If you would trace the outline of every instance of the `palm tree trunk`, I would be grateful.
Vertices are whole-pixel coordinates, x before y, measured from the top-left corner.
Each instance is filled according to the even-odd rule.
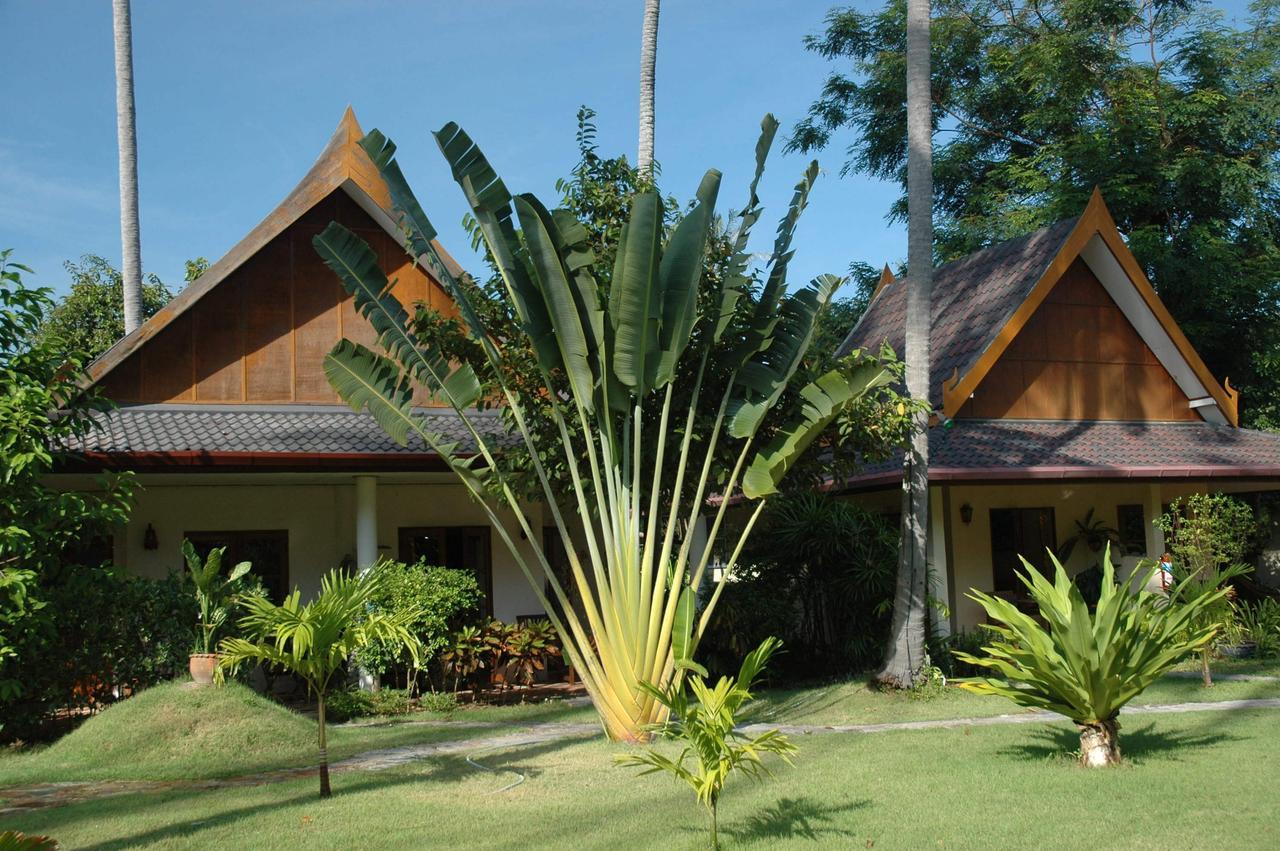
[[[1118,721],[1114,718],[1091,724],[1079,724],[1081,744],[1081,763],[1087,767],[1104,767],[1121,763],[1121,757],[1118,736],[1119,726]]]
[[[327,739],[325,715],[325,693],[319,692],[318,699],[319,751],[320,765],[319,769],[320,785],[320,798],[331,798],[331,792],[329,766],[327,751]]]
[[[1210,649],[1207,646],[1200,651],[1202,682],[1204,687],[1207,688],[1213,686],[1212,677],[1210,667]]]
[[[651,178],[654,156],[656,51],[660,8],[660,0],[645,0],[642,34],[639,111],[639,134],[637,168],[643,176]]]
[[[907,182],[908,198],[908,233],[907,310],[905,336],[906,390],[911,399],[926,404],[930,397],[930,358],[929,345],[933,257],[932,210],[930,73],[930,0],[907,0],[907,120],[908,142]],[[902,508],[902,533],[891,639],[883,668],[876,676],[881,683],[894,687],[912,687],[924,661],[928,508],[928,406],[914,415],[910,445],[904,457]]]
[[[130,0],[113,0],[113,16],[120,203],[122,252],[124,331],[129,334],[140,325],[142,320],[140,238],[138,203],[136,124],[134,98]]]

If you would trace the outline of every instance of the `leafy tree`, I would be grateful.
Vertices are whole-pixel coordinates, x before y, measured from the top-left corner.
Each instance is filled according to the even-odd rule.
[[[773,729],[751,736],[737,732],[738,713],[752,697],[752,689],[769,660],[782,644],[776,638],[768,638],[744,658],[737,678],[721,677],[713,687],[702,676],[694,675],[688,679],[688,691],[678,682],[662,689],[650,683],[643,683],[644,689],[670,712],[670,720],[658,727],[662,736],[680,741],[684,745],[675,760],[654,749],[617,756],[618,765],[640,767],[641,774],[668,773],[688,785],[708,814],[711,848],[718,849],[718,804],[727,782],[735,773],[757,780],[770,773],[762,757],[773,754],[790,764],[792,755],[798,750],[783,733]]]
[[[708,171],[688,212],[669,223],[664,199],[650,189],[632,194],[620,239],[597,255],[590,230],[571,209],[549,211],[532,195],[511,196],[473,141],[453,123],[435,136],[471,206],[475,222],[503,282],[489,306],[477,305],[484,292],[456,277],[436,254],[433,226],[405,183],[389,141],[376,131],[360,142],[387,180],[413,251],[449,291],[458,307],[471,351],[455,354],[430,347],[405,328],[406,311],[392,295],[371,248],[336,222],[313,242],[374,327],[385,355],[344,340],[325,359],[330,381],[353,409],[369,409],[391,436],[405,442],[411,434],[439,454],[477,498],[496,494],[530,539],[535,535],[500,448],[472,420],[473,408],[482,398],[502,401],[566,550],[577,600],[572,602],[543,552],[531,564],[488,502],[481,502],[560,633],[566,655],[587,688],[611,738],[647,738],[647,727],[667,711],[639,688],[642,681],[668,684],[689,662],[720,594],[713,592],[699,616],[695,598],[729,505],[739,496],[755,501],[776,493],[779,481],[844,410],[893,381],[894,370],[874,358],[852,357],[807,384],[797,380],[819,316],[842,280],[828,275],[791,294],[786,283],[793,233],[819,169],[812,162],[796,187],[759,286],[749,271],[749,232],[762,213],[755,191],[778,123],[768,115],[757,150],[757,169],[720,280],[708,282],[706,256],[713,239],[719,172]],[[409,404],[414,382],[426,387],[456,411],[480,450],[475,457],[458,457],[455,444],[428,430]],[[714,489],[725,497],[714,510],[703,555],[694,557],[692,531]],[[526,386],[507,383],[507,359],[531,356],[536,366]],[[570,487],[546,473],[542,458],[557,458],[569,474]],[[506,326],[488,327],[484,314],[515,312]],[[544,443],[529,424],[544,419],[555,432]]]
[[[10,250],[0,251],[0,563],[5,591],[0,597],[6,608],[0,618],[11,646],[38,607],[39,594],[30,584],[58,566],[67,552],[127,519],[132,497],[133,478],[128,474],[102,478],[100,490],[94,494],[55,490],[44,481],[69,443],[92,427],[92,415],[109,404],[93,392],[81,390],[82,361],[67,356],[64,341],[50,334],[40,333],[53,306],[49,289],[26,287],[20,275],[31,270],[10,261]],[[21,690],[21,684],[6,679],[0,657],[0,689],[12,695]]]
[[[938,0],[932,21],[933,123],[940,140],[933,159],[938,258],[945,261],[991,243],[1079,213],[1096,185],[1167,307],[1217,376],[1228,376],[1243,390],[1245,421],[1266,428],[1280,425],[1280,138],[1280,2],[1255,0],[1247,26],[1235,30],[1198,0]],[[877,12],[835,7],[827,16],[825,31],[806,40],[806,47],[838,63],[789,143],[799,150],[821,149],[849,132],[847,170],[905,182],[905,0],[891,0]],[[906,220],[905,196],[892,207],[891,219]]]
[[[83,255],[78,262],[68,261],[63,265],[71,279],[70,292],[51,309],[38,331],[42,338],[59,340],[65,351],[76,353],[87,362],[95,358],[124,336],[123,289],[121,274],[105,259],[96,255]],[[142,286],[142,321],[146,320],[172,299],[174,294],[153,274],[147,276]]]
[[[1220,493],[1192,495],[1175,499],[1164,514],[1154,522],[1166,535],[1166,544],[1173,558],[1175,584],[1170,590],[1170,598],[1177,600],[1191,599],[1221,587],[1227,588],[1229,596],[1235,596],[1229,581],[1251,571],[1251,567],[1244,563],[1245,555],[1259,531],[1249,504]],[[1203,626],[1227,622],[1234,616],[1231,600],[1226,598],[1203,610],[1197,624]],[[1207,645],[1200,650],[1202,680],[1205,687],[1213,686],[1210,664],[1211,647]]]
[[[362,575],[335,570],[322,578],[320,593],[304,606],[300,602],[300,592],[296,589],[278,606],[265,597],[250,595],[241,598],[241,604],[248,612],[238,623],[248,638],[225,638],[219,646],[219,667],[233,672],[246,663],[263,663],[282,667],[303,680],[317,697],[318,739],[320,762],[320,794],[323,799],[331,796],[326,731],[326,697],[352,654],[374,642],[395,642],[405,647],[417,663],[419,646],[409,626],[416,614],[412,609],[390,614],[370,610],[370,603],[378,594],[386,576],[376,568]]]
[[[1189,654],[1209,644],[1220,625],[1202,622],[1200,614],[1225,598],[1226,589],[1212,589],[1172,604],[1163,596],[1146,591],[1154,566],[1128,582],[1116,582],[1108,543],[1103,560],[1103,579],[1097,607],[1091,612],[1080,590],[1051,552],[1056,574],[1051,581],[1023,559],[1024,570],[1018,574],[1036,605],[1037,615],[1026,614],[1010,602],[973,589],[967,595],[984,607],[990,622],[985,628],[991,639],[980,655],[956,651],[959,660],[991,670],[994,676],[963,679],[958,685],[976,693],[1003,696],[1021,706],[1057,712],[1073,720],[1080,730],[1082,764],[1095,768],[1120,762],[1118,715],[1121,708]]]

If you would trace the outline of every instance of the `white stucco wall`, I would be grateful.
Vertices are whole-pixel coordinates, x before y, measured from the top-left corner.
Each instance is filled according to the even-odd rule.
[[[140,476],[141,486],[129,525],[115,534],[114,561],[143,576],[160,577],[181,567],[179,548],[183,533],[190,530],[289,530],[289,583],[307,596],[318,590],[320,577],[348,557],[354,562],[356,551],[355,476],[291,474],[231,475],[179,474]],[[489,526],[485,512],[462,487],[443,477],[407,477],[403,475],[381,475],[377,489],[377,522],[379,555],[396,558],[400,527],[427,526]],[[501,537],[491,531],[491,544],[494,616],[506,620],[542,612],[537,597]],[[536,571],[535,541],[522,541],[515,515],[503,511],[505,529]],[[542,526],[542,507],[533,504],[525,509],[537,539]],[[144,533],[150,523],[158,537],[158,549],[144,548]],[[85,487],[87,483],[68,478],[61,483],[69,487]]]

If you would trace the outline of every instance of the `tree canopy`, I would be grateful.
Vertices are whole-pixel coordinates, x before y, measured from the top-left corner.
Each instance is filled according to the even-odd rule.
[[[932,27],[936,252],[941,262],[1081,212],[1093,188],[1099,186],[1121,231],[1162,298],[1216,376],[1241,387],[1247,424],[1280,427],[1280,132],[1280,2],[1256,0],[1247,23],[1238,29],[1196,0],[937,0]],[[808,152],[848,138],[845,170],[899,181],[904,191],[889,216],[905,220],[905,2],[892,0],[875,12],[836,7],[827,15],[825,31],[806,39],[806,47],[837,64],[791,137],[790,147]]]
[[[66,261],[64,267],[71,280],[69,293],[50,309],[39,332],[44,338],[60,340],[66,351],[80,353],[88,362],[99,355],[124,336],[123,286],[121,273],[100,255],[86,254],[77,261]],[[142,286],[143,321],[151,317],[175,295],[155,274],[147,275]],[[189,283],[199,277],[210,265],[207,259],[200,257],[185,262],[185,282]]]

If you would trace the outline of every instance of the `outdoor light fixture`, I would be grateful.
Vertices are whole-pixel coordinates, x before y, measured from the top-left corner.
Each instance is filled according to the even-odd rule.
[[[144,535],[143,545],[145,550],[154,550],[158,549],[158,541],[157,534],[152,525],[148,522]]]
[[[960,507],[960,518],[965,525],[968,525],[972,522],[974,509],[970,504],[966,503]]]

